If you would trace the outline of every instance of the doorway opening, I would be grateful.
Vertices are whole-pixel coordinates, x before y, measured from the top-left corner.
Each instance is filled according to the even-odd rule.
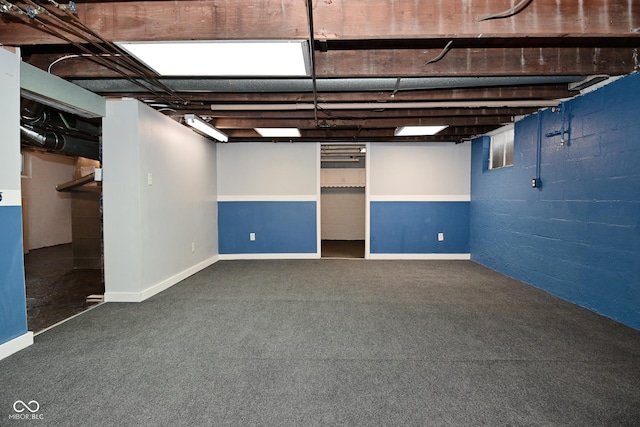
[[[362,144],[322,144],[321,149],[320,184],[321,188],[321,258],[365,258],[366,214],[366,198],[365,194],[366,176],[366,146]]]
[[[23,233],[28,330],[38,333],[103,301],[104,289],[101,190],[101,182],[95,179],[95,169],[100,167],[101,120],[81,118],[34,101],[23,98],[21,102],[21,129]]]

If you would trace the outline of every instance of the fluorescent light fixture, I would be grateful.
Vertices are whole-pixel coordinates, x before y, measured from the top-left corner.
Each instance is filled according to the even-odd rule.
[[[117,42],[116,44],[162,76],[309,76],[308,45],[306,41],[292,40],[264,41],[180,41],[158,42]]]
[[[409,126],[399,127],[395,129],[394,136],[419,136],[434,135],[447,127],[447,125],[440,126]]]
[[[228,136],[199,117],[194,114],[187,114],[183,117],[185,118],[185,123],[197,130],[219,141],[224,142],[228,141]]]
[[[295,128],[254,128],[262,137],[301,137],[301,133],[300,133],[299,129]]]

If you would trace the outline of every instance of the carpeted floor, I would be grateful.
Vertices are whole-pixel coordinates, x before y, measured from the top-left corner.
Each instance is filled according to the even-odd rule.
[[[640,333],[467,261],[366,261],[325,259],[289,261],[221,261],[145,302],[137,304],[104,304],[36,337],[34,345],[0,362],[0,425],[19,425],[13,403],[37,401],[40,419],[29,423],[44,426],[180,426],[184,425],[245,426],[635,426],[640,418]]]

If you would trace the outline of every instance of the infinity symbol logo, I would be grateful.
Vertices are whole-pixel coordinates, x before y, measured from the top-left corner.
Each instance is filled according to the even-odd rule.
[[[13,404],[13,408],[15,412],[22,413],[25,409],[32,413],[34,413],[38,411],[40,406],[38,402],[34,400],[29,401],[28,404],[21,400],[18,400]],[[32,408],[33,405],[33,410]]]

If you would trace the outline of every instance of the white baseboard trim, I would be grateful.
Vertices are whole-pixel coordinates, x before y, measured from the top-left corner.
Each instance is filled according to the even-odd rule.
[[[0,360],[9,357],[9,356],[30,346],[34,343],[34,333],[30,331],[1,345],[0,343]]]
[[[167,289],[192,275],[213,264],[221,258],[217,255],[216,255],[185,270],[146,289],[139,292],[105,292],[104,297],[104,302],[141,302]]]
[[[402,253],[382,254],[377,253],[369,255],[369,259],[374,260],[470,260],[470,254],[407,254]]]
[[[295,259],[318,259],[321,257],[320,253],[259,253],[257,254],[223,254],[219,255],[220,260],[265,260],[280,259],[284,260]]]

